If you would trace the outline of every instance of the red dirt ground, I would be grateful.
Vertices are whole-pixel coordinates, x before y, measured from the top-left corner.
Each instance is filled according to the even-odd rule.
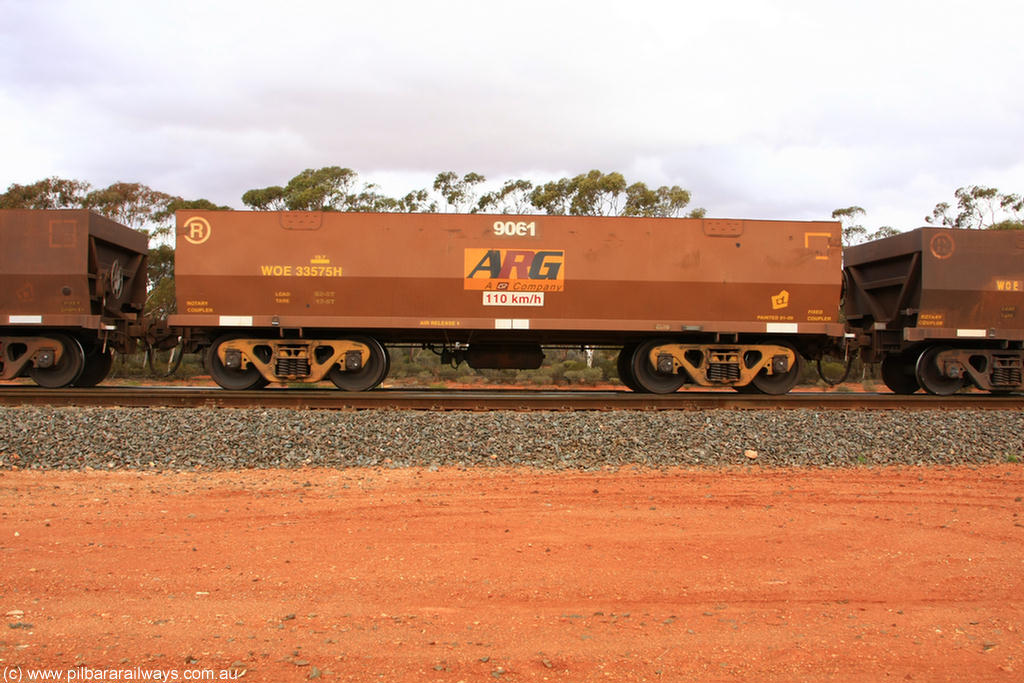
[[[66,680],[156,680],[145,672],[163,669],[173,681],[202,676],[253,681],[851,681],[1024,681],[1024,468],[1008,466],[948,469],[761,470],[757,469],[569,472],[492,469],[312,470],[178,473],[6,471],[0,474],[0,610],[5,614],[0,653],[7,680],[25,680],[42,670],[62,671]]]

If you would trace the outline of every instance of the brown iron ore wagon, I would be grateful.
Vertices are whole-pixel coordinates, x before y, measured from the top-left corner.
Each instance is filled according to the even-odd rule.
[[[0,380],[27,375],[43,387],[92,386],[103,380],[111,369],[112,351],[130,352],[141,334],[142,315],[146,299],[147,236],[86,210],[0,210]]]
[[[474,368],[536,368],[547,345],[618,347],[620,377],[634,390],[662,393],[675,391],[685,383],[785,394],[799,378],[804,357],[818,357],[845,335],[838,308],[842,283],[840,223],[814,222],[559,216],[180,211],[177,215],[176,287],[178,312],[168,322],[182,333],[187,349],[205,352],[210,375],[223,387],[242,390],[275,382],[314,382],[327,379],[346,391],[377,387],[389,370],[387,345],[415,344],[431,347],[447,362],[466,362]]]
[[[846,301],[845,310],[850,328],[856,331],[864,360],[880,363],[884,382],[896,393],[910,394],[921,388],[932,394],[949,395],[970,384],[992,392],[1021,391],[1024,350],[1024,231],[920,229],[845,249]]]

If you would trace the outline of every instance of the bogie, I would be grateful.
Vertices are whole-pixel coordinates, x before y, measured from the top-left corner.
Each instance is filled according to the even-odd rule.
[[[386,376],[390,366],[387,350],[373,338],[357,336],[345,339],[272,339],[244,337],[238,334],[228,334],[218,338],[206,350],[206,364],[215,382],[224,388],[242,390],[262,387],[270,383],[315,383],[328,379],[340,388],[350,391],[363,391],[377,386]]]

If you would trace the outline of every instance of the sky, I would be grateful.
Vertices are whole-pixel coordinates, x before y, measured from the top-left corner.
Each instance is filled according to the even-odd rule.
[[[840,207],[862,206],[865,227],[914,228],[960,186],[979,184],[1024,193],[1024,50],[1020,49],[1024,2],[987,0],[911,2],[907,0],[671,2],[397,1],[134,0],[0,0],[0,190],[52,176],[85,180],[98,187],[117,181],[139,182],[172,194],[243,208],[241,194],[251,188],[282,184],[307,167],[346,166],[393,196],[430,185],[438,171],[479,172],[495,183],[518,177],[543,182],[596,169],[622,172],[630,182],[684,186],[713,217],[822,220]]]

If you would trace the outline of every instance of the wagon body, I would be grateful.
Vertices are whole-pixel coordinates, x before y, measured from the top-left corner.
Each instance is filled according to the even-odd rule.
[[[178,213],[176,276],[179,311],[172,324],[203,328],[227,327],[349,329],[375,330],[384,341],[432,338],[471,340],[498,331],[514,331],[516,338],[553,341],[615,342],[644,333],[843,334],[837,318],[841,283],[838,223],[599,217],[189,211]]]

